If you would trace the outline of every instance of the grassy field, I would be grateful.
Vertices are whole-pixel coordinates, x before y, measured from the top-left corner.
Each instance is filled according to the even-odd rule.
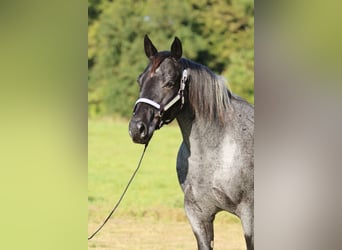
[[[175,166],[177,153],[181,140],[181,136],[177,126],[170,125],[163,127],[161,131],[156,131],[148,147],[140,169],[117,211],[104,227],[88,244],[88,249],[196,249],[196,242],[183,210],[183,194],[178,183]],[[120,120],[116,121],[110,119],[88,120],[88,231],[90,235],[99,226],[115,204],[136,167],[144,145],[133,144],[128,134],[128,122]],[[215,221],[215,249],[245,249],[241,224],[237,218],[227,213],[219,213]]]

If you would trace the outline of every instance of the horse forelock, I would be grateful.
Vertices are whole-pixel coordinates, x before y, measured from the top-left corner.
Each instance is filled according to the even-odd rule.
[[[162,62],[167,58],[171,56],[171,53],[168,51],[164,51],[160,52],[152,58],[151,64],[150,75],[153,75],[156,71]]]
[[[231,94],[230,90],[226,87],[226,80],[221,76],[217,75],[205,66],[186,59],[182,59],[185,68],[189,68],[190,73],[189,88],[189,102],[196,116],[204,119],[210,123],[216,123],[223,126],[226,124],[227,111],[230,106],[230,100]]]

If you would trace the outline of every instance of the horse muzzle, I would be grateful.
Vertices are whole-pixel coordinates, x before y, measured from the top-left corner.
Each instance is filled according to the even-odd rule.
[[[155,125],[153,122],[149,124],[146,123],[141,120],[137,120],[133,118],[132,118],[129,124],[129,133],[133,141],[133,142],[141,144],[146,144],[149,142],[153,135],[155,129]]]

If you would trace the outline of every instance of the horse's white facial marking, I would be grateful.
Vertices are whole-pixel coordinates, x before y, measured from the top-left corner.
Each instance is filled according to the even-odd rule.
[[[155,73],[161,72],[160,71],[160,65],[159,67],[155,69],[155,70],[150,72],[150,77],[153,77]]]

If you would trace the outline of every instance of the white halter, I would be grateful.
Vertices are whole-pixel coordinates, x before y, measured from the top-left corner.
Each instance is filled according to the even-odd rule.
[[[162,118],[164,112],[168,110],[175,104],[180,100],[181,100],[181,110],[184,104],[184,94],[185,84],[188,78],[188,74],[186,69],[184,69],[182,73],[181,83],[180,84],[180,88],[176,96],[171,100],[162,108],[162,106],[158,103],[150,99],[146,98],[140,98],[136,101],[134,109],[134,112],[138,103],[145,103],[155,108],[159,111],[159,117]],[[164,123],[168,124],[167,123],[171,122],[171,120],[167,120],[163,121],[164,120],[160,119],[160,124],[156,127],[160,128],[163,124]]]

